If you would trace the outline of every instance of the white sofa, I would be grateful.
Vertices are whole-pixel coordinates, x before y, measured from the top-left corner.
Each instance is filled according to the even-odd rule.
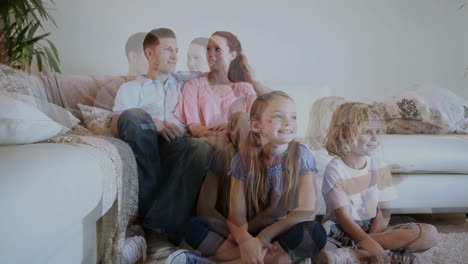
[[[394,183],[399,194],[399,198],[392,203],[392,213],[468,213],[468,135],[449,134],[443,135],[403,135],[389,134],[384,136],[381,153],[383,160],[390,165]],[[299,127],[298,136],[307,143],[310,131],[306,131],[309,121],[320,122],[314,125],[323,126],[324,118],[310,118],[308,114],[330,114],[326,119],[331,117],[330,109],[320,108],[325,112],[313,113],[311,107],[316,100],[331,95],[331,90],[326,86],[298,85],[271,84],[272,89],[282,89],[292,96],[296,103]],[[319,191],[319,214],[325,214],[325,207],[321,193],[323,171],[331,159],[326,150],[322,149],[313,149],[319,170],[317,183]]]
[[[29,145],[9,146],[0,146],[0,210],[3,215],[0,227],[0,263],[94,263],[102,257],[103,249],[99,241],[105,233],[96,222],[115,207],[115,201],[130,201],[125,195],[118,196],[116,173],[123,168],[115,165],[118,159],[101,149],[85,144],[51,143],[42,143]],[[468,212],[468,136],[449,135],[445,136],[393,135],[385,135],[383,151],[384,160],[390,164],[400,196],[393,204],[394,213],[405,213]],[[78,103],[91,105],[98,102],[100,107],[109,106],[119,86],[124,80],[120,77],[98,79],[90,76],[67,76],[65,81],[57,75],[43,80],[60,88],[60,93],[49,94],[49,101],[65,107],[79,117]],[[298,108],[300,127],[300,136],[304,136],[310,104],[316,99],[329,94],[329,88],[313,89],[308,86],[289,87],[280,85],[271,87],[285,90],[295,98]],[[329,159],[322,149],[314,151],[321,173]],[[319,214],[324,214],[323,200],[319,194],[320,201]],[[124,231],[120,225],[119,236],[116,240],[121,242]],[[100,96],[105,99],[94,102],[95,98]],[[124,217],[128,217],[131,212],[122,212]],[[67,94],[66,98],[53,96]],[[98,88],[106,93],[97,93]],[[320,176],[317,185],[321,186]],[[129,182],[120,182],[122,186]]]
[[[101,200],[103,189],[103,178],[113,174],[111,161],[103,155],[97,158],[94,151],[90,151],[88,146],[76,146],[65,144],[42,143],[38,144],[15,146],[0,146],[0,207],[4,215],[1,220],[0,234],[2,238],[1,243],[0,263],[96,263],[96,221],[110,208],[102,208]],[[108,163],[105,167],[100,160]]]
[[[85,131],[78,129],[56,137],[46,142],[22,145],[0,145],[0,211],[2,215],[0,222],[0,263],[97,263],[119,263],[122,258],[125,245],[126,228],[136,216],[138,195],[136,162],[129,146],[120,140],[107,137],[96,137]],[[98,94],[98,90],[111,86],[115,91],[124,80],[120,77],[107,77],[99,80],[92,76],[69,76],[56,74],[39,78],[35,76],[27,76],[23,73],[13,71],[0,64],[0,91],[23,93],[34,95],[48,95],[44,99],[70,110],[76,117],[81,118],[76,104],[90,102]]]
[[[382,147],[383,159],[389,164],[394,177],[394,182],[399,192],[399,197],[392,205],[395,213],[468,213],[468,135],[460,135],[453,134],[449,135],[385,135]]]
[[[389,166],[393,177],[393,181],[399,197],[391,203],[392,213],[401,214],[461,213],[468,213],[468,135],[384,135],[381,152],[382,158]],[[316,149],[312,151],[317,162],[319,171],[317,181],[319,196],[318,214],[322,216],[325,212],[325,205],[321,193],[321,189],[325,167],[332,158],[324,149]]]
[[[114,263],[122,258],[125,244],[125,233],[128,225],[136,214],[137,205],[137,185],[136,164],[129,146],[115,139],[98,138],[85,136],[80,143],[44,143],[10,146],[0,146],[0,210],[5,213],[1,220],[0,233],[2,240],[0,244],[0,263],[95,263],[100,259],[105,263]]]

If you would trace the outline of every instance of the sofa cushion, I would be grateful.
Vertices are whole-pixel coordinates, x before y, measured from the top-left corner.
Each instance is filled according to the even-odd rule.
[[[426,124],[441,128],[435,132],[442,134],[454,132],[461,132],[468,133],[463,129],[468,121],[468,101],[457,95],[448,89],[428,87],[424,87],[419,85],[414,86],[401,91],[387,99],[385,103],[385,109],[390,119],[404,119],[421,121]],[[431,133],[432,128],[426,133]]]
[[[78,104],[94,106],[108,110],[112,110],[115,96],[121,84],[129,80],[129,79],[123,76],[101,76],[64,74],[52,73],[52,74],[40,76],[44,84],[47,95],[48,101],[63,107],[68,110],[76,116],[81,118],[81,113]]]
[[[382,153],[384,161],[389,164],[393,173],[468,173],[468,135],[460,135],[453,134],[449,135],[385,135],[383,138]]]
[[[16,70],[6,65],[0,64],[0,94],[9,93],[16,93],[29,96],[32,96],[36,98],[40,98],[45,99],[46,95],[45,89],[43,83],[39,77],[22,71]]]
[[[82,118],[86,126],[93,134],[98,135],[104,135],[108,136],[111,135],[110,130],[110,123],[112,115],[112,111],[96,107],[87,106],[87,105],[78,104],[79,109],[81,110]]]
[[[20,101],[8,96],[0,95],[0,145],[6,145],[27,144],[49,139],[69,130],[71,128],[62,125],[51,118],[46,114],[33,105]],[[67,113],[58,114],[58,112],[67,111],[51,104],[49,104],[44,108],[53,114],[60,116],[66,116]],[[76,125],[77,121],[73,123]]]

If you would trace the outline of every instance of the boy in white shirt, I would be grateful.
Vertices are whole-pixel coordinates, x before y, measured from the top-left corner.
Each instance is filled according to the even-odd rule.
[[[381,143],[381,138],[384,133],[383,123],[379,119],[380,114],[369,105],[362,103],[345,103],[340,105],[333,115],[327,137],[326,148],[330,154],[336,156],[328,165],[325,170],[322,191],[326,206],[326,214],[324,218],[324,226],[327,232],[329,242],[339,247],[350,247],[354,250],[338,250],[333,253],[328,252],[327,257],[330,263],[355,263],[359,260],[372,260],[396,263],[413,263],[415,256],[409,252],[423,251],[436,245],[438,238],[438,233],[434,226],[426,224],[410,223],[388,227],[390,216],[389,202],[397,198],[396,192],[392,184],[391,172],[386,165],[377,157],[376,153]]]

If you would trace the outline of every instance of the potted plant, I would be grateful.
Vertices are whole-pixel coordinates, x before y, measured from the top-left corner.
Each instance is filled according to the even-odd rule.
[[[2,0],[0,3],[0,63],[8,65],[14,68],[30,72],[33,64],[37,65],[37,69],[41,72],[50,70],[60,72],[59,63],[60,63],[57,49],[53,43],[46,38],[51,34],[38,32],[43,29],[43,23],[50,21],[56,26],[55,22],[49,13],[49,11],[43,0]],[[50,0],[50,5],[55,3]]]

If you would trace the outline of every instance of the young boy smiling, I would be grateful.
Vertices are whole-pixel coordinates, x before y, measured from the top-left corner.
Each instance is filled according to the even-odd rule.
[[[332,263],[354,263],[350,259],[373,259],[388,261],[392,263],[412,263],[415,257],[411,252],[423,251],[436,245],[438,236],[436,229],[432,225],[413,223],[404,224],[388,227],[390,216],[389,202],[397,197],[392,181],[390,170],[375,154],[381,144],[382,136],[385,131],[379,113],[368,104],[351,102],[340,105],[333,115],[327,137],[326,148],[330,154],[336,157],[326,166],[322,191],[326,206],[326,214],[324,220],[324,226],[327,231],[328,240],[339,247],[350,247],[354,250],[340,250],[336,252],[347,254],[332,254],[328,255]]]

